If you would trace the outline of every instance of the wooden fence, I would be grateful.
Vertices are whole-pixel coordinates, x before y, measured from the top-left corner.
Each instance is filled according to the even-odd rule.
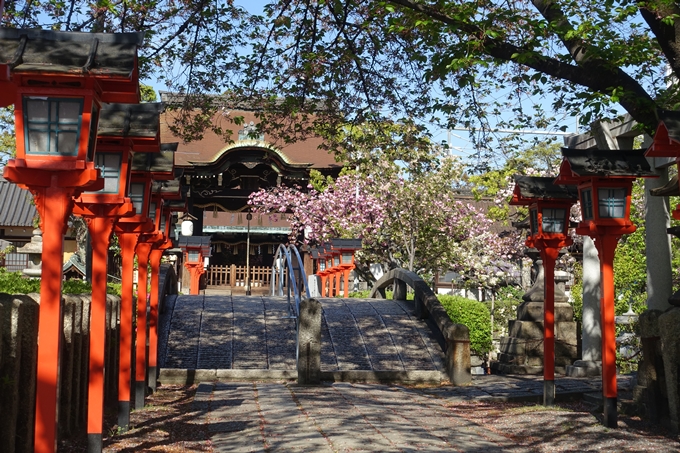
[[[245,289],[246,281],[246,266],[226,265],[209,265],[206,275],[208,287],[229,287],[233,289],[241,287]],[[257,288],[268,287],[271,282],[271,267],[261,266],[250,266],[250,282],[251,288]]]

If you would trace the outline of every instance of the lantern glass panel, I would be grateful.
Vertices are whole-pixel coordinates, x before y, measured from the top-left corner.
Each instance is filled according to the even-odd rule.
[[[600,218],[624,218],[626,209],[626,200],[627,192],[625,188],[600,188],[598,191],[598,210]]]
[[[149,206],[149,214],[148,216],[152,221],[155,225],[156,215],[156,208],[157,204],[155,202],[151,202]]]
[[[582,216],[584,220],[592,219],[593,217],[592,189],[585,189],[581,191],[581,204]]]
[[[334,256],[334,265],[336,265],[336,266],[340,264],[340,257],[341,256],[338,255]]]
[[[566,210],[562,208],[561,209],[553,208],[544,208],[542,211],[542,229],[544,233],[565,233],[566,215]]]
[[[25,97],[24,102],[24,116],[26,148],[26,154],[73,156],[78,155],[78,146],[83,106],[83,99],[43,98]]]
[[[129,195],[135,209],[136,214],[140,216],[143,212],[144,196],[145,183],[132,183],[130,186],[130,195]]]
[[[348,252],[342,254],[342,261],[344,264],[348,264],[352,262],[352,253]]]
[[[188,259],[187,257],[187,261],[192,262],[198,262],[200,254],[199,251],[188,251],[187,253]]]
[[[534,235],[538,234],[538,213],[536,208],[532,208],[531,210],[530,208],[530,230],[532,235]]]
[[[121,166],[122,158],[121,154],[115,153],[100,153],[95,156],[96,167],[100,169],[101,176],[104,180],[104,188],[97,193],[118,193],[119,191]]]
[[[320,260],[319,263],[319,269],[320,271],[324,271],[326,269],[326,265],[325,260]]]

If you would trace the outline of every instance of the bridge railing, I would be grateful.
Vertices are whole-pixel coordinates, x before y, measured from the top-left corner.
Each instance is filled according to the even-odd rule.
[[[300,312],[300,303],[303,298],[310,299],[310,294],[302,259],[297,248],[293,245],[288,245],[280,244],[275,255],[273,264],[271,270],[271,296],[283,296],[285,287],[288,301],[289,316],[297,320]]]
[[[415,314],[418,318],[427,320],[431,328],[443,338],[445,353],[446,372],[451,382],[455,385],[466,385],[471,383],[471,367],[469,329],[465,325],[453,323],[436,296],[427,283],[415,273],[404,269],[393,269],[384,275],[374,286],[369,297],[374,298],[385,298],[385,291],[388,286],[393,286],[393,300],[406,300],[407,286],[411,287],[414,291]]]

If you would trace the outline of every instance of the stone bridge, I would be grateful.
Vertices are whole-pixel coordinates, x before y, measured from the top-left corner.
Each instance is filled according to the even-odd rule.
[[[287,300],[283,297],[219,295],[180,296],[166,296],[164,309],[159,320],[159,361],[161,382],[194,382],[210,380],[247,379],[297,379],[296,362],[296,323],[289,316]],[[438,338],[426,321],[415,315],[414,301],[399,300],[319,298],[322,310],[321,321],[321,380],[350,381],[372,380],[410,382],[439,382],[447,380],[442,338]]]

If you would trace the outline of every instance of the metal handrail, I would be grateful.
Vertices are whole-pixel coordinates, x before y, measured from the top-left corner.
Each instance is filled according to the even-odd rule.
[[[286,283],[289,315],[290,318],[297,319],[299,315],[299,308],[302,297],[311,298],[307,282],[307,277],[304,268],[302,259],[297,248],[293,245],[288,245],[280,244],[277,249],[272,266],[271,293],[272,296],[283,296],[284,276],[288,278]],[[291,289],[293,294],[294,306],[291,302]],[[294,267],[294,259],[296,258],[298,267]],[[300,293],[304,286],[304,295]],[[298,276],[294,271],[299,271]],[[287,274],[284,268],[288,269]],[[301,277],[298,281],[297,276]]]

